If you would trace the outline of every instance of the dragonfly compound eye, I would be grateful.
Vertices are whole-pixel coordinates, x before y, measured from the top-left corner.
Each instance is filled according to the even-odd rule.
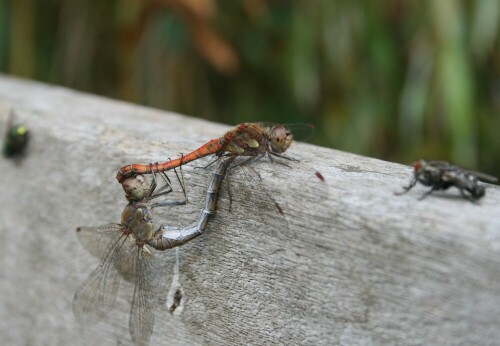
[[[272,152],[277,153],[282,153],[286,151],[292,143],[293,139],[293,134],[285,127],[280,125],[274,127],[271,132],[270,137],[270,147]]]

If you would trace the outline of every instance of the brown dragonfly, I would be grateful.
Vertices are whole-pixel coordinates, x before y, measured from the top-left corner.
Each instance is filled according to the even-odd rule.
[[[123,211],[120,224],[110,224],[99,227],[81,227],[76,230],[81,244],[94,255],[104,253],[98,266],[76,292],[73,303],[73,310],[76,318],[82,325],[89,325],[99,322],[112,310],[116,298],[121,277],[129,281],[135,281],[135,286],[129,322],[129,329],[133,342],[137,345],[148,345],[153,330],[155,310],[157,306],[162,282],[161,264],[153,249],[162,251],[176,247],[186,243],[202,234],[207,227],[209,220],[215,213],[219,192],[228,167],[234,159],[229,158],[218,161],[207,191],[205,201],[198,222],[193,226],[185,228],[161,226],[155,231],[152,210],[158,207],[185,204],[186,199],[154,202],[158,197],[171,193],[172,188],[168,178],[164,177],[167,183],[156,191],[157,183],[155,177],[150,185],[142,174],[122,180],[122,185],[129,203]]]
[[[203,157],[210,155],[215,155],[220,158],[224,155],[231,156],[248,156],[250,161],[254,161],[259,159],[267,154],[270,158],[275,157],[284,158],[290,160],[292,159],[282,155],[290,146],[294,139],[307,140],[314,134],[314,127],[309,124],[294,124],[284,125],[261,122],[256,123],[243,123],[226,132],[222,137],[211,140],[195,150],[176,159],[161,163],[149,164],[131,164],[120,168],[117,174],[116,179],[120,182],[127,177],[136,174],[146,174],[154,172],[163,172],[180,166]],[[321,175],[318,171],[316,175],[319,179],[323,179]]]

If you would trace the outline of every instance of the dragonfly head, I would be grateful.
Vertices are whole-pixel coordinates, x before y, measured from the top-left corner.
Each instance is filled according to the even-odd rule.
[[[143,175],[135,175],[137,176],[128,177],[124,179],[121,183],[128,201],[138,201],[144,198],[149,188],[148,180]]]
[[[282,125],[277,125],[272,127],[269,136],[269,145],[271,152],[279,154],[285,152],[290,146],[293,140],[293,135],[290,130],[286,127]]]

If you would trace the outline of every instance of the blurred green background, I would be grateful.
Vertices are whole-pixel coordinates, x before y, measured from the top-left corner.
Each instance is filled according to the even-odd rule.
[[[315,124],[319,130],[313,143],[361,154],[405,163],[421,158],[450,160],[466,167],[500,175],[498,156],[500,145],[500,0],[461,1],[457,0],[431,0],[423,1],[383,0],[375,1],[325,0],[301,1],[255,0],[0,0],[0,71],[11,74],[230,124],[247,121],[308,122]]]

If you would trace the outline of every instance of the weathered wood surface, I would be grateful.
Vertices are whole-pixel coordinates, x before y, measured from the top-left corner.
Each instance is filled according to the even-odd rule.
[[[456,190],[417,201],[423,190],[420,186],[401,198],[392,194],[411,178],[410,167],[304,144],[295,144],[288,153],[309,165],[294,165],[293,169],[262,163],[257,167],[286,212],[288,227],[277,229],[283,222],[264,224],[262,215],[277,214],[263,194],[244,185],[238,176],[233,177],[231,190],[236,197],[230,213],[226,187],[216,217],[205,235],[180,248],[179,283],[183,289],[182,307],[170,314],[164,301],[157,315],[151,345],[290,344],[312,345],[463,344],[497,344],[500,339],[500,188],[490,185],[485,198],[476,205],[459,198]],[[152,162],[187,151],[223,133],[229,127],[36,83],[0,77],[0,131],[4,132],[7,112],[14,106],[18,118],[30,126],[33,136],[27,157],[20,163],[0,158],[1,211],[0,216],[0,333],[4,345],[130,345],[128,318],[133,285],[123,281],[115,307],[103,322],[87,329],[77,325],[71,312],[74,292],[99,262],[78,243],[74,228],[118,222],[126,200],[114,177],[118,167],[131,162]],[[190,203],[187,207],[174,207],[157,217],[161,223],[187,225],[196,218],[209,176],[185,166]],[[164,256],[165,298],[174,276],[175,251],[165,251]],[[327,181],[327,198],[318,197],[311,166],[320,171]]]

